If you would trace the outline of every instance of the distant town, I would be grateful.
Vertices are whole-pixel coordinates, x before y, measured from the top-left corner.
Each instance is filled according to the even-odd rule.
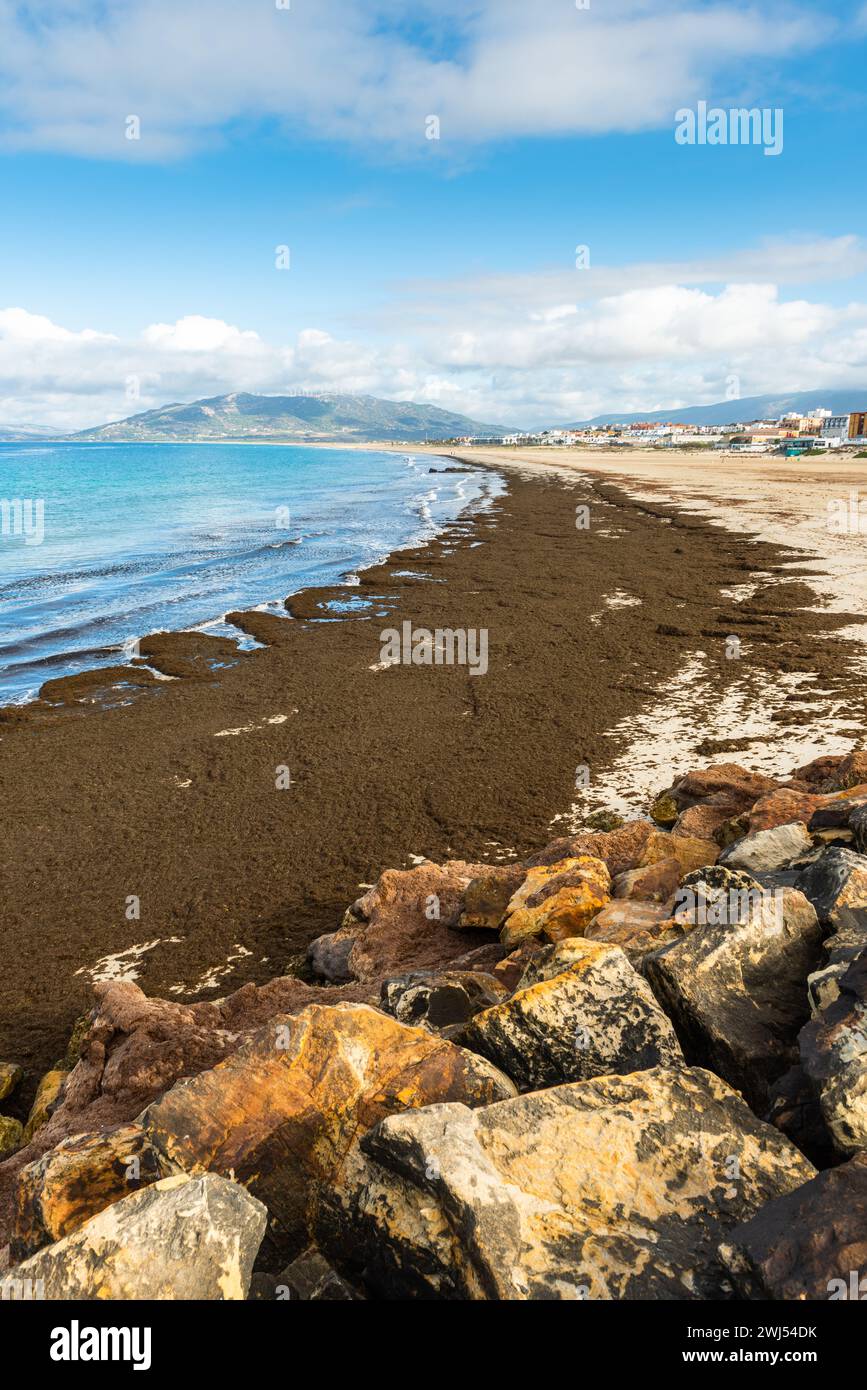
[[[534,433],[511,433],[496,437],[465,436],[449,442],[464,445],[486,444],[504,446],[689,448],[702,447],[733,453],[776,453],[789,456],[867,445],[867,410],[835,415],[829,408],[817,407],[807,413],[790,412],[774,420],[735,421],[729,424],[696,426],[677,422],[639,421],[624,425],[608,424],[578,429],[555,429]]]

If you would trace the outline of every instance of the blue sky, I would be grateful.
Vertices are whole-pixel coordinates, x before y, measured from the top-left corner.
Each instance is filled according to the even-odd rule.
[[[418,0],[293,0],[287,11],[270,0],[141,0],[135,5],[75,0],[49,7],[0,2],[0,413],[0,422],[84,426],[174,400],[234,390],[360,392],[430,401],[497,423],[551,423],[611,409],[648,409],[720,399],[733,377],[743,393],[867,384],[867,248],[863,167],[867,5],[786,6],[595,0],[583,11],[567,0]],[[680,145],[674,140],[675,112],[699,103],[783,110],[783,152],[769,158],[758,145]],[[275,269],[276,246],[290,246],[291,269]],[[589,269],[575,269],[577,245],[589,246]],[[140,121],[140,140],[125,139],[129,116]],[[439,140],[425,138],[431,115],[440,120]]]

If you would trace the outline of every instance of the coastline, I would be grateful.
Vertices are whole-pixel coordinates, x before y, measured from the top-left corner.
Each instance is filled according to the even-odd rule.
[[[549,475],[521,477],[519,469],[487,513],[455,523],[428,545],[395,553],[360,578],[376,601],[370,612],[314,621],[347,592],[343,584],[293,597],[293,622],[259,611],[232,616],[237,626],[268,645],[232,656],[236,663],[216,673],[209,662],[230,652],[224,639],[169,633],[143,643],[146,661],[177,681],[146,680],[129,704],[30,711],[2,724],[0,763],[17,820],[10,826],[4,896],[7,931],[20,947],[3,983],[1,1052],[36,1073],[58,1054],[75,1018],[90,1005],[95,977],[133,977],[147,993],[177,1000],[214,999],[248,981],[261,982],[297,968],[308,940],[338,926],[345,907],[385,866],[459,853],[483,862],[505,862],[545,845],[574,804],[576,767],[587,765],[600,802],[613,799],[607,770],[630,749],[629,721],[645,726],[693,651],[710,646],[706,679],[715,692],[727,689],[734,675],[722,652],[728,603],[721,593],[758,572],[782,578],[797,556],[661,504],[650,507],[612,483]],[[381,630],[407,620],[433,627],[489,629],[492,679],[475,679],[462,669],[379,666]],[[788,641],[832,678],[842,650],[832,635],[839,620],[793,606],[774,617],[774,640],[759,647],[753,669],[756,684],[776,680]],[[603,524],[576,532],[575,507],[587,502]],[[290,767],[292,786],[277,791],[274,772]],[[639,601],[632,607],[607,602],[623,592]],[[665,634],[674,602],[682,627]],[[138,917],[126,917],[130,898],[138,900]]]
[[[104,562],[125,576],[119,593],[101,585],[98,566],[91,602],[84,601],[69,620],[60,619],[52,593],[41,609],[39,589],[28,591],[34,601],[21,617],[23,631],[17,627],[16,583],[27,590],[29,571],[0,569],[0,590],[6,595],[11,585],[14,600],[2,638],[4,665],[0,663],[0,721],[4,707],[24,707],[40,699],[43,686],[64,691],[64,680],[75,677],[84,686],[92,673],[138,661],[138,642],[156,632],[210,633],[248,647],[254,639],[225,623],[226,613],[239,608],[279,612],[288,593],[297,594],[314,583],[356,584],[358,573],[387,559],[392,550],[421,545],[448,523],[485,504],[502,484],[496,471],[471,467],[399,466],[387,450],[363,451],[364,487],[374,489],[357,517],[353,508],[340,515],[340,488],[330,479],[318,480],[314,511],[304,505],[311,450],[286,446],[276,467],[301,467],[301,508],[293,524],[271,521],[279,532],[259,523],[239,543],[202,548],[194,531],[187,534],[189,572],[181,576],[194,598],[186,604],[183,585],[161,587],[161,564],[148,565],[153,552],[148,544],[137,550],[138,536],[133,532],[128,548],[118,547]],[[90,580],[91,551],[66,553],[61,544],[42,571],[74,584]],[[162,518],[150,516],[157,535],[156,548],[169,572],[185,561],[172,532],[161,533]],[[351,478],[354,470],[340,446],[333,446],[334,462],[326,465]],[[247,562],[258,555],[273,557],[270,568],[251,578]],[[267,466],[259,469],[264,490],[275,484]],[[130,566],[141,582],[127,584],[123,567]],[[227,519],[223,514],[213,524],[216,542]],[[209,587],[209,569],[223,574],[223,581]],[[74,512],[76,499],[63,497],[58,505]],[[124,534],[123,500],[117,529]],[[181,510],[186,501],[182,493],[173,500]],[[122,454],[125,446],[103,446]],[[320,521],[320,507],[330,520]],[[457,479],[438,474],[464,474]],[[86,532],[87,518],[79,518]]]

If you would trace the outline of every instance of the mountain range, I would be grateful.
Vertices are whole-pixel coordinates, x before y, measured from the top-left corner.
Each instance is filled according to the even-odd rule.
[[[611,424],[627,424],[641,421],[690,423],[696,425],[721,425],[767,418],[775,419],[789,412],[807,413],[816,408],[828,408],[836,415],[867,408],[867,388],[821,389],[784,394],[765,394],[692,407],[674,407],[648,412],[627,413],[611,412],[578,422],[573,422],[560,428],[572,429]]]
[[[465,435],[501,435],[507,428],[501,425],[488,425],[433,406],[385,400],[370,396],[332,395],[295,395],[279,396],[233,393],[186,404],[171,404],[120,421],[77,433],[71,438],[84,441],[110,441],[257,440],[263,438],[296,442],[365,442],[375,440],[407,440],[444,439]]]
[[[237,392],[187,403],[174,403],[100,426],[64,436],[38,425],[0,426],[0,442],[32,442],[56,439],[102,442],[255,441],[265,439],[298,443],[310,442],[433,441],[465,436],[497,437],[515,430],[514,425],[484,423],[461,414],[420,403],[392,401],[370,396],[331,394],[265,395]],[[867,389],[821,389],[752,396],[710,404],[628,413],[614,411],[556,426],[564,430],[641,421],[674,421],[697,425],[721,425],[780,416],[791,411],[807,412],[821,406],[837,414],[867,409]]]
[[[51,439],[56,437],[56,432],[46,427],[27,425],[8,425],[0,427],[0,443],[34,441]]]

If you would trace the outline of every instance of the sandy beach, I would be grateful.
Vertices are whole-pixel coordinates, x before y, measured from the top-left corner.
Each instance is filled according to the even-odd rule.
[[[149,665],[54,683],[52,704],[7,710],[0,726],[0,778],[16,819],[4,829],[3,897],[6,932],[19,946],[7,961],[0,1000],[0,1051],[36,1075],[62,1052],[73,1020],[90,1005],[94,979],[134,978],[147,992],[179,1001],[207,998],[299,968],[308,940],[338,925],[345,907],[383,868],[456,853],[495,863],[531,851],[593,809],[666,785],[671,765],[751,748],[753,734],[777,762],[798,761],[824,720],[824,749],[852,747],[864,727],[864,688],[852,665],[858,645],[840,636],[863,614],[825,612],[803,585],[825,582],[800,550],[752,537],[714,490],[707,467],[688,484],[667,462],[628,460],[649,475],[626,476],[619,461],[558,460],[556,469],[530,458],[508,461],[509,492],[486,514],[456,523],[428,547],[394,555],[351,592],[372,597],[369,607],[337,619],[325,606],[347,590],[311,590],[287,603],[292,622],[258,612],[236,616],[236,624],[270,645],[242,654],[223,639],[172,633],[141,643]],[[488,630],[489,670],[482,678],[459,667],[381,666],[381,631],[407,620],[425,626]],[[746,634],[740,661],[726,658],[727,637]],[[279,770],[289,768],[291,785],[278,790]],[[581,507],[590,509],[587,529],[575,525]],[[774,505],[790,506],[789,488]],[[216,673],[211,658],[231,663]]]

